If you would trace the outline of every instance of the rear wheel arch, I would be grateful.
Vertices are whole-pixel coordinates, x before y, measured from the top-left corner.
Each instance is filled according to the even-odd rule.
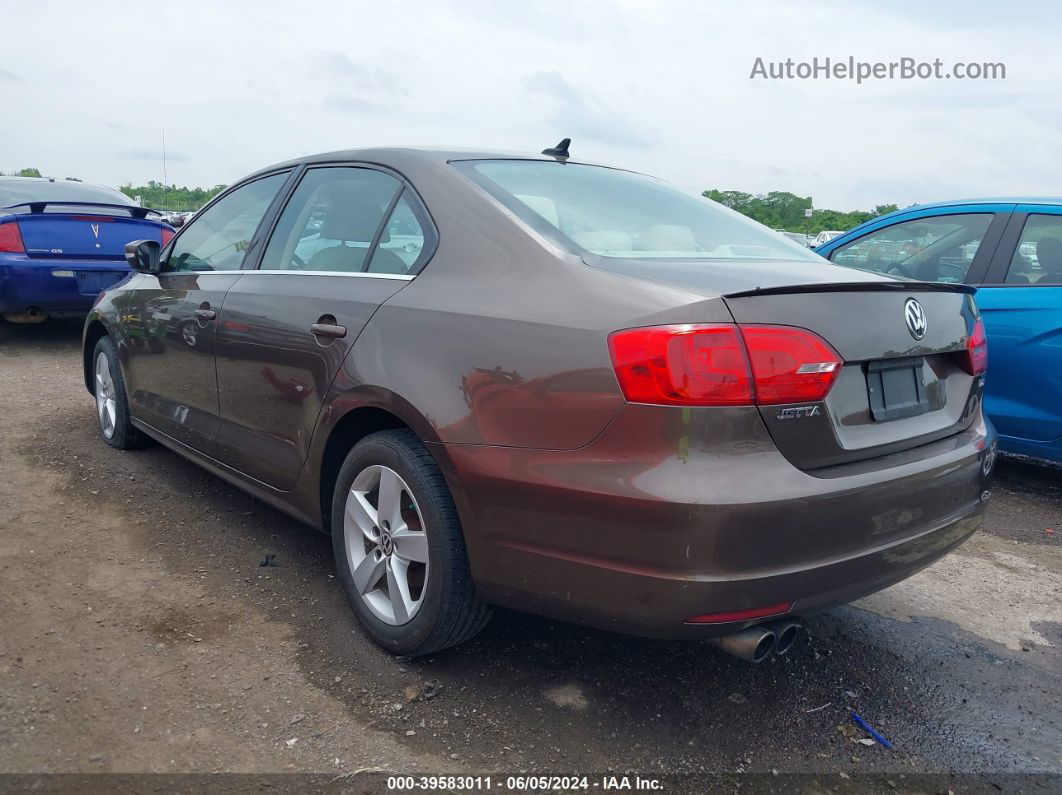
[[[96,319],[90,322],[85,331],[82,354],[83,358],[83,373],[85,386],[90,394],[95,394],[93,379],[93,359],[96,346],[99,340],[110,334],[100,320]]]
[[[395,414],[379,407],[367,405],[352,409],[341,417],[330,431],[320,459],[320,511],[322,526],[325,532],[330,532],[332,503],[336,481],[345,459],[350,450],[361,440],[371,434],[382,430],[403,429],[412,430],[409,425]]]

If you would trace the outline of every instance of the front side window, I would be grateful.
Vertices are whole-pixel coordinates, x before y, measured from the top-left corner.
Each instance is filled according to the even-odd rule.
[[[259,179],[233,190],[202,212],[196,215],[185,230],[176,238],[166,264],[166,271],[211,271],[240,269],[259,225],[274,198],[288,177],[288,173],[281,173]]]
[[[364,270],[372,243],[401,185],[395,177],[372,169],[353,167],[311,168],[302,179],[284,210],[264,254],[261,264],[262,270],[294,270],[340,272],[360,272]]]
[[[1020,239],[1009,266],[1005,284],[1062,285],[1062,216],[1042,214],[1030,214],[1027,218]]]
[[[923,281],[947,283],[963,283],[983,238],[993,218],[992,213],[978,213],[919,218],[885,227],[863,236],[834,250],[829,257],[834,264]]]
[[[455,166],[529,224],[578,251],[585,251],[598,256],[631,259],[749,259],[822,260],[804,248],[754,221],[705,198],[688,194],[653,178],[610,168],[552,161],[518,160],[456,161]]]

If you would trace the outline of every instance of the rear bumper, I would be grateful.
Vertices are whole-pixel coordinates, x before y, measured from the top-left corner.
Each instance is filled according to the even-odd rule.
[[[116,260],[97,261],[59,258],[35,259],[22,254],[0,254],[0,313],[22,312],[34,308],[56,315],[83,315],[90,309],[100,291],[116,283],[132,272],[124,261]],[[56,271],[73,273],[73,276],[55,275]]]
[[[850,601],[906,578],[960,544],[980,526],[991,478],[982,465],[996,437],[984,421],[954,437],[890,456],[809,473],[798,470],[776,451],[761,423],[745,409],[677,409],[629,405],[594,443],[573,452],[447,445],[432,445],[451,482],[464,525],[474,579],[483,598],[493,603],[613,630],[658,637],[693,638],[724,634],[756,622],[688,624],[693,617],[792,602],[791,614],[803,614]]]

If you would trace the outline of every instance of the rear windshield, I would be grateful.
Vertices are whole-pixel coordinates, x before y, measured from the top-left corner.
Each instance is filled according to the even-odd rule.
[[[54,202],[62,201],[74,203],[82,202],[116,204],[134,206],[134,202],[127,196],[119,191],[105,187],[85,184],[70,180],[54,181],[30,178],[12,179],[0,179],[0,208],[18,204],[43,201]]]
[[[552,161],[514,160],[456,161],[455,166],[502,202],[509,209],[544,233],[561,238],[569,247],[604,257],[631,259],[810,259],[822,262],[815,254],[768,228],[703,197],[688,194],[656,179],[625,171],[596,166]]]

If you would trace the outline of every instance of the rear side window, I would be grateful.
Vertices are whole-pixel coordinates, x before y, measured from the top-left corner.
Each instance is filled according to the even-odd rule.
[[[993,217],[992,213],[975,213],[919,218],[895,224],[872,232],[834,250],[829,257],[835,264],[923,281],[947,283],[963,283]]]
[[[348,273],[364,271],[369,257],[370,248],[397,194],[402,188],[400,181],[390,175],[373,169],[353,167],[311,168],[302,179],[284,210],[268,245],[260,266],[264,270],[297,270]]]
[[[106,187],[91,185],[70,180],[54,181],[31,178],[0,178],[0,207],[39,201],[80,203],[81,202],[135,206],[134,202],[122,192]]]
[[[271,203],[290,174],[286,172],[262,178],[235,189],[198,214],[175,240],[167,261],[166,271],[203,271],[236,270],[241,267],[256,231]]]
[[[368,272],[404,275],[413,275],[419,270],[425,250],[425,232],[416,207],[411,203],[408,191],[404,191],[389,218],[382,232],[378,246],[373,254],[368,268]]]
[[[1051,285],[1062,285],[1062,217],[1056,215],[1038,214],[1030,214],[1027,218],[1017,247],[1010,263],[1005,281],[1006,284]]]

